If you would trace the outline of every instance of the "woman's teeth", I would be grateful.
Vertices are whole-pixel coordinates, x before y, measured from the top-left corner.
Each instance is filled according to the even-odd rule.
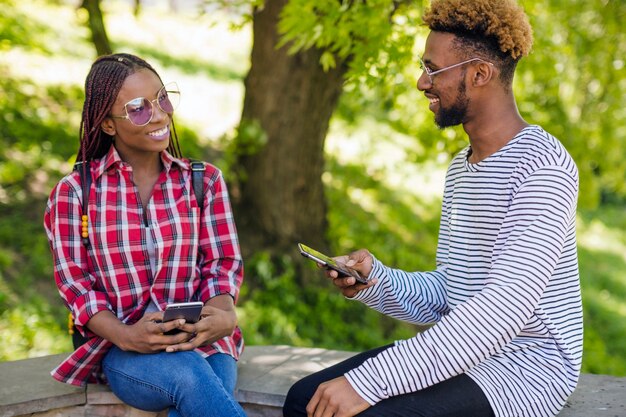
[[[165,135],[168,131],[168,127],[166,126],[163,128],[153,132],[149,132],[148,135],[155,137],[159,137]]]

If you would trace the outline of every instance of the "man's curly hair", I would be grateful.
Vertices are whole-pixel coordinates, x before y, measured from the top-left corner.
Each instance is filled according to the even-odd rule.
[[[430,8],[424,13],[423,20],[430,30],[454,34],[457,38],[455,42],[457,50],[464,56],[478,56],[494,63],[500,68],[502,81],[510,84],[518,61],[524,56],[528,55],[532,46],[532,30],[527,16],[521,7],[513,0],[432,0]]]

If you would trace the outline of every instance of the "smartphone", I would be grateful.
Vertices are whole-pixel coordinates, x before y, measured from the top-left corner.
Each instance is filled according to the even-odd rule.
[[[328,256],[301,243],[298,243],[298,247],[302,255],[316,262],[325,266],[326,268],[334,270],[338,272],[340,277],[346,277],[350,276],[354,277],[356,281],[363,284],[367,284],[367,279],[360,275],[357,271],[337,262]]]
[[[203,306],[203,302],[199,301],[195,302],[188,302],[168,304],[165,309],[164,314],[163,321],[165,322],[177,319],[184,319],[188,323],[193,323],[197,322],[200,318],[201,313]]]

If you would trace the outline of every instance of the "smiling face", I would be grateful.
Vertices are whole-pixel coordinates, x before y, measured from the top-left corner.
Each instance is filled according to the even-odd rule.
[[[110,117],[103,122],[102,129],[108,134],[114,136],[114,145],[123,160],[127,161],[130,159],[143,158],[150,154],[157,155],[168,147],[170,139],[171,114],[164,113],[156,104],[157,96],[162,84],[157,75],[150,70],[142,69],[132,74],[126,78],[111,109],[110,115],[126,115],[125,104],[141,96],[152,101],[152,108],[153,116],[149,123],[143,126],[137,126],[126,118]]]
[[[430,76],[424,71],[418,80],[417,88],[424,93],[430,102],[429,108],[434,114],[436,124],[441,128],[453,126],[466,122],[470,101],[466,94],[467,87],[465,77],[467,69],[467,65],[460,65]],[[466,59],[457,55],[453,43],[455,36],[448,33],[432,31],[428,36],[423,57],[424,65],[431,73],[462,62]]]

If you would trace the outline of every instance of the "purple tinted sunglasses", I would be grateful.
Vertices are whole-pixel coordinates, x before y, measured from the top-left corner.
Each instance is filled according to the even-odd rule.
[[[156,99],[150,100],[144,97],[138,97],[127,102],[124,106],[126,114],[122,116],[116,115],[109,115],[113,118],[127,119],[133,124],[139,126],[145,126],[152,120],[154,113],[154,101],[159,109],[167,114],[171,115],[178,105],[180,101],[180,92],[176,83],[172,82],[165,85],[159,90]]]

